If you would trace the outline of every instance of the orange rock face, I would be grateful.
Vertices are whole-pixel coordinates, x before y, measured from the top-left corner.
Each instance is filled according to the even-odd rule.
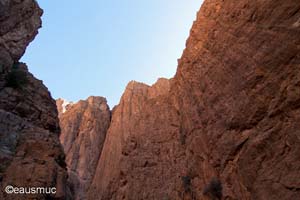
[[[197,16],[178,67],[176,75],[173,79],[159,79],[156,84],[149,86],[134,81],[129,83],[118,105],[111,115],[105,99],[100,97],[93,97],[75,104],[68,104],[59,99],[57,103],[62,131],[60,138],[66,154],[66,164],[63,150],[59,142],[60,131],[55,102],[45,86],[28,72],[26,65],[18,62],[26,47],[36,34],[41,23],[40,18],[42,12],[34,0],[18,1],[8,1],[0,0],[0,179],[0,199],[70,199],[72,191],[76,199],[105,200],[160,199],[167,200],[222,199],[263,200],[267,199],[282,200],[298,199],[300,195],[300,12],[300,3],[294,0],[244,0],[238,1],[206,0]],[[33,187],[57,187],[56,195],[36,195],[32,196],[8,195],[3,190],[6,185]]]
[[[119,104],[114,111],[111,124],[109,128],[93,182],[88,193],[88,199],[187,199],[254,199],[258,200],[269,199],[287,200],[300,198],[300,137],[300,28],[299,24],[300,14],[300,4],[293,0],[234,1],[206,0],[197,16],[176,74],[172,80],[151,87],[135,82],[130,82]]]
[[[144,84],[136,82],[130,82],[127,87],[121,99],[120,103],[114,111],[111,123],[96,173],[93,184],[90,189],[90,199],[94,199],[100,198],[98,191],[101,191],[103,198],[113,198],[122,199],[124,195],[132,195],[131,199],[140,198],[146,198],[142,195],[150,187],[157,187],[162,192],[170,186],[165,184],[164,181],[159,181],[158,177],[154,176],[157,172],[161,177],[171,175],[176,169],[169,168],[165,169],[160,166],[167,165],[174,159],[167,152],[172,151],[173,147],[173,138],[178,128],[179,118],[175,108],[164,98],[170,93],[170,81],[164,79],[160,79],[157,84],[150,87]],[[169,130],[169,134],[164,133],[162,130]],[[122,191],[118,195],[115,189]],[[145,111],[151,109],[151,114]],[[156,128],[158,122],[161,128]],[[140,171],[137,175],[135,169]],[[164,159],[160,158],[162,155]],[[154,131],[150,130],[157,129]]]
[[[111,114],[105,98],[99,97],[90,97],[85,101],[80,101],[75,104],[67,102],[61,99],[57,100],[57,105],[59,112],[61,131],[60,140],[64,148],[69,175],[69,180],[75,199],[86,199],[85,194],[90,185],[95,173],[96,168],[100,157],[103,145],[110,122]]]

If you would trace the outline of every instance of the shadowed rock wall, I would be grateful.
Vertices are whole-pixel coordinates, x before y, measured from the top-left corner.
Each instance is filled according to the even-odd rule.
[[[33,75],[28,72],[27,66],[19,61],[29,43],[33,40],[41,26],[41,18],[42,12],[35,0],[0,0],[0,184],[1,190],[0,195],[0,199],[12,200],[35,199],[70,199],[71,195],[67,185],[67,171],[65,161],[64,153],[59,141],[59,135],[60,131],[57,111],[55,103],[48,90],[41,81],[36,79]],[[4,190],[7,185],[11,185],[17,187],[56,187],[57,191],[55,195],[36,194],[34,195],[20,195],[6,194]]]

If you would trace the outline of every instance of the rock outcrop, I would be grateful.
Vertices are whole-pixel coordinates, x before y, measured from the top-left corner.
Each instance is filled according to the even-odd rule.
[[[68,190],[67,181],[67,172],[64,157],[64,153],[59,141],[59,135],[60,131],[57,111],[55,103],[48,90],[41,81],[36,79],[33,75],[28,72],[27,66],[23,63],[19,63],[19,59],[23,54],[28,44],[32,41],[41,25],[41,16],[42,12],[35,0],[24,0],[20,1],[10,0],[0,0],[0,184],[1,190],[0,195],[0,199],[10,200],[37,199],[69,199],[71,195]],[[6,194],[5,187],[9,185],[16,187],[56,187],[56,194]]]
[[[198,13],[174,78],[158,87],[130,82],[119,104],[114,111],[93,182],[88,193],[88,200],[100,199],[104,200],[119,199],[233,199],[254,199],[258,200],[269,199],[288,200],[300,197],[300,137],[300,22],[300,4],[293,0],[283,0],[273,1],[269,0],[239,1],[206,0]]]
[[[38,32],[38,30],[41,26],[41,19],[42,11],[39,7],[35,0],[0,0],[0,66],[2,70],[5,68],[9,68],[13,63],[18,61],[24,53],[26,48],[29,44],[34,38]]]
[[[64,148],[66,156],[66,161],[68,168],[69,180],[75,199],[82,200],[86,199],[85,196],[86,192],[90,185],[94,176],[95,172],[101,153],[107,130],[110,124],[111,114],[105,98],[99,97],[90,97],[85,101],[82,100],[75,104],[66,102],[65,100],[59,99],[57,101],[57,105],[59,112],[61,131],[60,140]]]

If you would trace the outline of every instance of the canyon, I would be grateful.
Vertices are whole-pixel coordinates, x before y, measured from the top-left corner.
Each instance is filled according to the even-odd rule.
[[[57,194],[48,196],[32,195],[31,199],[47,199],[130,200],[134,199],[191,200],[252,200],[263,200],[267,199],[284,200],[297,199],[300,195],[300,20],[300,3],[294,0],[243,0],[239,1],[205,0],[192,27],[182,56],[178,61],[178,67],[175,76],[170,79],[161,78],[151,86],[134,81],[129,82],[118,105],[110,110],[105,98],[93,96],[75,103],[67,102],[63,99],[53,100],[47,88],[29,72],[25,63],[18,63],[29,43],[33,40],[41,24],[42,11],[34,0],[12,1],[0,0],[0,130],[0,185],[2,189],[7,185],[57,187]],[[1,190],[0,199],[26,199],[25,196],[7,194]]]

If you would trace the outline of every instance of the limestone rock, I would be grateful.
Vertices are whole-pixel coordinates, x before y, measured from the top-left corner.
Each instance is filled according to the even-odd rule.
[[[101,153],[107,130],[110,124],[111,114],[105,98],[92,96],[85,101],[82,100],[77,103],[72,104],[68,103],[64,100],[60,99],[57,100],[57,106],[60,113],[59,115],[61,131],[60,140],[64,148],[69,175],[69,181],[72,186],[72,189],[75,195],[75,199],[86,199],[85,196],[86,191],[89,187],[94,176],[98,161]]]
[[[46,87],[29,72],[26,65],[18,62],[28,45],[37,33],[38,29],[41,25],[41,21],[40,17],[42,12],[35,0],[0,0],[0,186],[1,190],[0,195],[0,199],[11,200],[40,199],[70,199],[72,195],[69,190],[67,182],[67,172],[64,153],[62,147],[59,142],[59,135],[60,131],[57,111],[55,103]],[[34,194],[30,195],[18,194],[6,194],[4,189],[7,185],[11,185],[15,187],[56,187],[56,194]]]
[[[177,132],[180,128],[180,117],[177,109],[171,103],[173,100],[168,98],[170,91],[170,80],[162,79],[151,87],[142,83],[134,82],[129,83],[118,105],[113,113],[112,120],[105,142],[92,186],[89,191],[89,199],[120,199],[124,198],[133,199],[157,199],[160,195],[162,199],[166,197],[168,191],[172,191],[173,186],[178,184],[177,178],[178,170],[174,163],[178,162],[183,168],[184,164],[181,159],[183,151],[181,148],[180,137]],[[165,180],[169,180],[167,185]],[[155,188],[155,192],[151,192]]]
[[[293,0],[234,1],[206,0],[200,10],[194,23],[176,74],[169,86],[169,90],[161,95],[151,95],[153,87],[142,84],[130,83],[113,114],[111,123],[92,185],[89,190],[88,199],[129,199],[209,199],[214,196],[209,188],[213,179],[222,184],[223,199],[261,200],[266,199],[284,200],[297,199],[300,195],[300,164],[300,141],[299,136],[300,122],[300,28],[299,24],[300,12],[300,4]]]
[[[67,182],[67,171],[65,161],[65,156],[61,145],[59,141],[59,135],[60,131],[57,112],[55,103],[47,89],[42,83],[31,75],[24,64],[20,64],[19,69],[26,78],[26,83],[17,87],[9,86],[6,79],[2,80],[5,84],[0,89],[0,178],[0,186],[2,189],[0,195],[0,199],[15,199],[19,200],[31,198],[42,199],[52,198],[61,199],[68,199],[72,197]],[[33,195],[9,195],[4,192],[4,188],[8,185],[12,185],[16,187],[56,187],[57,191],[56,195],[43,195],[39,194]],[[6,73],[1,77],[7,77]]]
[[[26,119],[36,125],[42,127],[55,133],[60,133],[59,122],[57,117],[58,113],[56,107],[55,102],[52,98],[50,93],[47,88],[43,84],[43,82],[34,78],[32,74],[28,72],[27,66],[23,63],[17,63],[12,72],[8,73],[1,74],[0,76],[2,83],[0,93],[0,108],[9,112],[11,112]],[[6,81],[8,74],[14,74],[18,72],[23,72],[20,74],[22,77],[17,76],[14,80]],[[20,85],[13,86],[9,86],[8,82],[18,81],[19,78],[24,78],[26,81],[23,83],[17,83]]]
[[[22,0],[18,1],[14,0],[0,0],[0,66],[4,67],[8,67],[19,60],[24,53],[26,48],[38,33],[38,30],[41,26],[41,16],[43,12],[40,8],[35,0]]]
[[[68,109],[69,108],[73,105],[73,102],[69,102],[64,99],[60,98],[56,100],[56,103],[59,116],[66,112]]]

